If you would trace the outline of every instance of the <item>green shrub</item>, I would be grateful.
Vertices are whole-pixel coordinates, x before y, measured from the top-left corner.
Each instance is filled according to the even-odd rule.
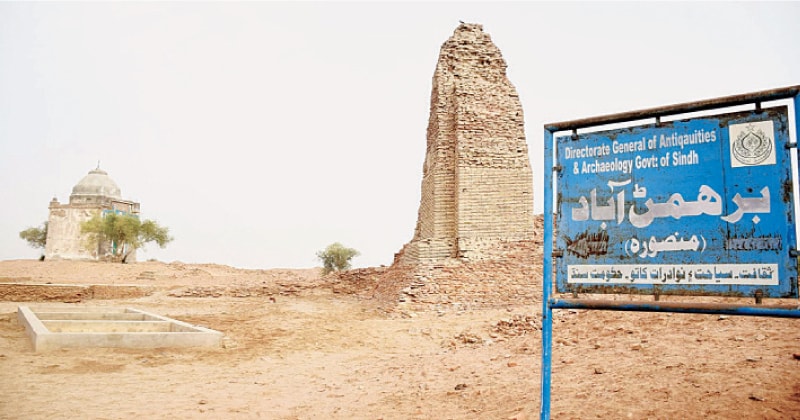
[[[350,260],[360,254],[356,249],[348,248],[337,242],[326,247],[325,250],[317,252],[317,257],[323,262],[323,274],[328,274],[334,271],[348,270],[351,266]]]

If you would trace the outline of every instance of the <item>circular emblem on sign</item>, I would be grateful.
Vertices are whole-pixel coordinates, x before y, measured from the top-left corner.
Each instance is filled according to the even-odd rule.
[[[772,141],[761,129],[749,124],[737,137],[732,144],[732,152],[735,158],[740,162],[747,165],[756,165],[764,161],[771,154],[772,148]]]

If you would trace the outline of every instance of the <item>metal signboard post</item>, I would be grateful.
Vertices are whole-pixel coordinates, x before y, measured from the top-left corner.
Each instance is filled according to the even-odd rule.
[[[554,285],[557,293],[618,293],[652,295],[706,295],[757,298],[798,298],[797,260],[791,152],[797,150],[789,135],[790,118],[788,106],[762,107],[761,102],[793,98],[794,120],[799,127],[800,86],[574,121],[544,125],[545,169],[545,199],[545,226],[541,419],[549,419],[552,343],[552,310],[569,308],[800,317],[798,307],[668,302],[630,302],[550,298]],[[652,123],[631,127],[578,134],[578,129],[652,118]],[[662,123],[661,117],[710,110],[712,114]],[[722,113],[721,108],[755,103],[754,110]],[[567,133],[554,138],[556,131]]]

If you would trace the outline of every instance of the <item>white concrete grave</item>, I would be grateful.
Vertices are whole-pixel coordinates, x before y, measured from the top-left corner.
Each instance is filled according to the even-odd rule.
[[[69,347],[76,348],[103,347],[134,348],[184,347],[220,347],[224,335],[220,332],[173,319],[131,308],[102,308],[32,309],[26,306],[19,306],[18,311],[19,320],[23,324],[36,352],[40,352]]]

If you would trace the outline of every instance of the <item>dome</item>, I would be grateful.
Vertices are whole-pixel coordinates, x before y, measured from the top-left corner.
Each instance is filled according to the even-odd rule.
[[[108,175],[106,172],[98,168],[91,171],[73,187],[72,193],[70,196],[70,201],[84,201],[88,199],[94,199],[102,197],[107,198],[121,199],[121,193],[120,189],[114,181]]]

